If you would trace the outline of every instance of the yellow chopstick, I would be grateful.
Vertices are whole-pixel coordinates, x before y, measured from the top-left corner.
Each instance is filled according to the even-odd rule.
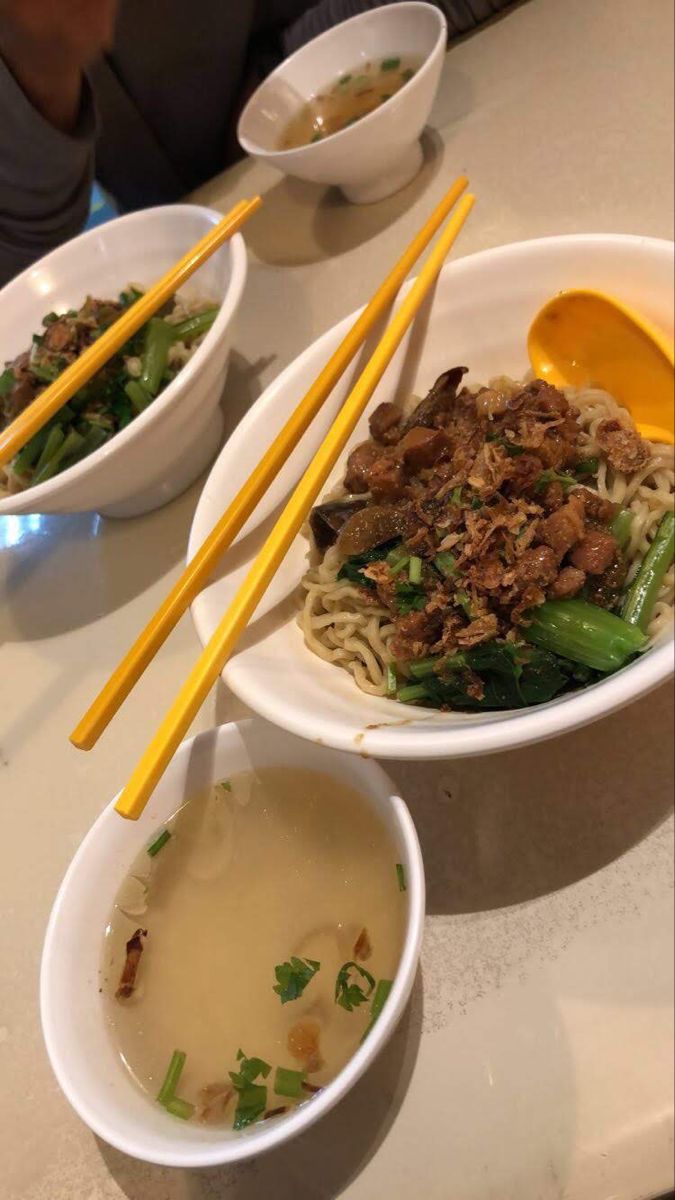
[[[235,233],[262,203],[260,197],[238,202],[229,213],[187,252],[179,261],[68,367],[0,435],[0,467],[6,464],[122,346],[182,285],[221,245]]]
[[[407,275],[468,184],[467,178],[461,175],[453,184],[351,328],[248,479],[228,507],[145,628],[116,668],[71,735],[70,740],[79,749],[88,750],[92,748],[192,601],[207,584],[223,554],[231,544],[292,452],[375,324],[390,305]]]
[[[407,295],[394,315],[379,344],[337,416],[327,435],[249,571],[221,622],[207,644],[132,774],[116,805],[117,812],[128,819],[138,818],[209,691],[214,684],[271,580],[301,527],[404,335],[437,278],[446,257],[472,208],[475,198],[468,194],[459,203]]]

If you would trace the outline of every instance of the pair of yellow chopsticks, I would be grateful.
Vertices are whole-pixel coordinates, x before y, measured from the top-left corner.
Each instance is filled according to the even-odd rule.
[[[473,205],[475,197],[467,195],[461,199],[407,295],[392,318],[380,342],[336,418],[323,443],[294,492],[227,611],[187,679],[132,774],[118,801],[117,809],[125,818],[138,818],[193,719],[219,675],[323,486],[403,337],[432,286]],[[207,539],[156,614],[110,678],[70,738],[81,749],[91,748],[193,598],[208,582],[219,559],[244,524],[380,316],[391,303],[409,271],[466,188],[468,179],[458,178],[374,296]]]
[[[225,241],[229,239],[261,205],[262,199],[258,195],[252,199],[240,201],[155,284],[150,288],[18,416],[0,435],[0,468],[10,461],[18,452],[93,376],[179,289],[186,281]]]

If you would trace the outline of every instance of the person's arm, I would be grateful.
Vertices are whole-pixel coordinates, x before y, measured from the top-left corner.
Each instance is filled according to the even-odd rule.
[[[95,125],[93,102],[85,74],[86,68],[110,45],[118,0],[0,0],[0,154],[0,284],[81,228],[86,219],[93,168]]]

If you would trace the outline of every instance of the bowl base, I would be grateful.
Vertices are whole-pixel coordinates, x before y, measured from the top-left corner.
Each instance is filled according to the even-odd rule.
[[[375,203],[386,198],[402,189],[417,175],[423,166],[424,156],[421,142],[418,140],[406,148],[402,155],[389,170],[374,179],[372,177],[348,186],[343,186],[341,190],[348,201],[354,204],[368,204]]]
[[[179,496],[192,484],[213,460],[221,445],[224,423],[223,415],[219,407],[212,414],[196,440],[184,448],[181,458],[172,469],[171,476],[156,480],[145,489],[121,502],[101,507],[97,510],[101,516],[124,519],[148,513],[165,505]]]

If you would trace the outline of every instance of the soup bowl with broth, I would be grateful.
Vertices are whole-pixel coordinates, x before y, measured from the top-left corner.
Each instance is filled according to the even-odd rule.
[[[110,803],[81,845],[59,890],[47,931],[41,971],[41,1009],[44,1035],[52,1067],[68,1100],[93,1131],[120,1150],[146,1161],[183,1167],[222,1164],[257,1155],[308,1128],[352,1087],[391,1035],[408,1000],[418,962],[424,911],[424,878],[420,851],[410,814],[378,764],[298,740],[257,720],[223,727],[184,743],[137,824],[123,821]]]
[[[366,12],[337,25],[290,56],[258,88],[244,108],[238,124],[238,139],[244,151],[285,173],[317,183],[339,186],[352,203],[376,202],[402,188],[418,173],[424,158],[419,138],[430,114],[444,60],[447,32],[445,17],[436,6],[419,2],[400,2]]]

